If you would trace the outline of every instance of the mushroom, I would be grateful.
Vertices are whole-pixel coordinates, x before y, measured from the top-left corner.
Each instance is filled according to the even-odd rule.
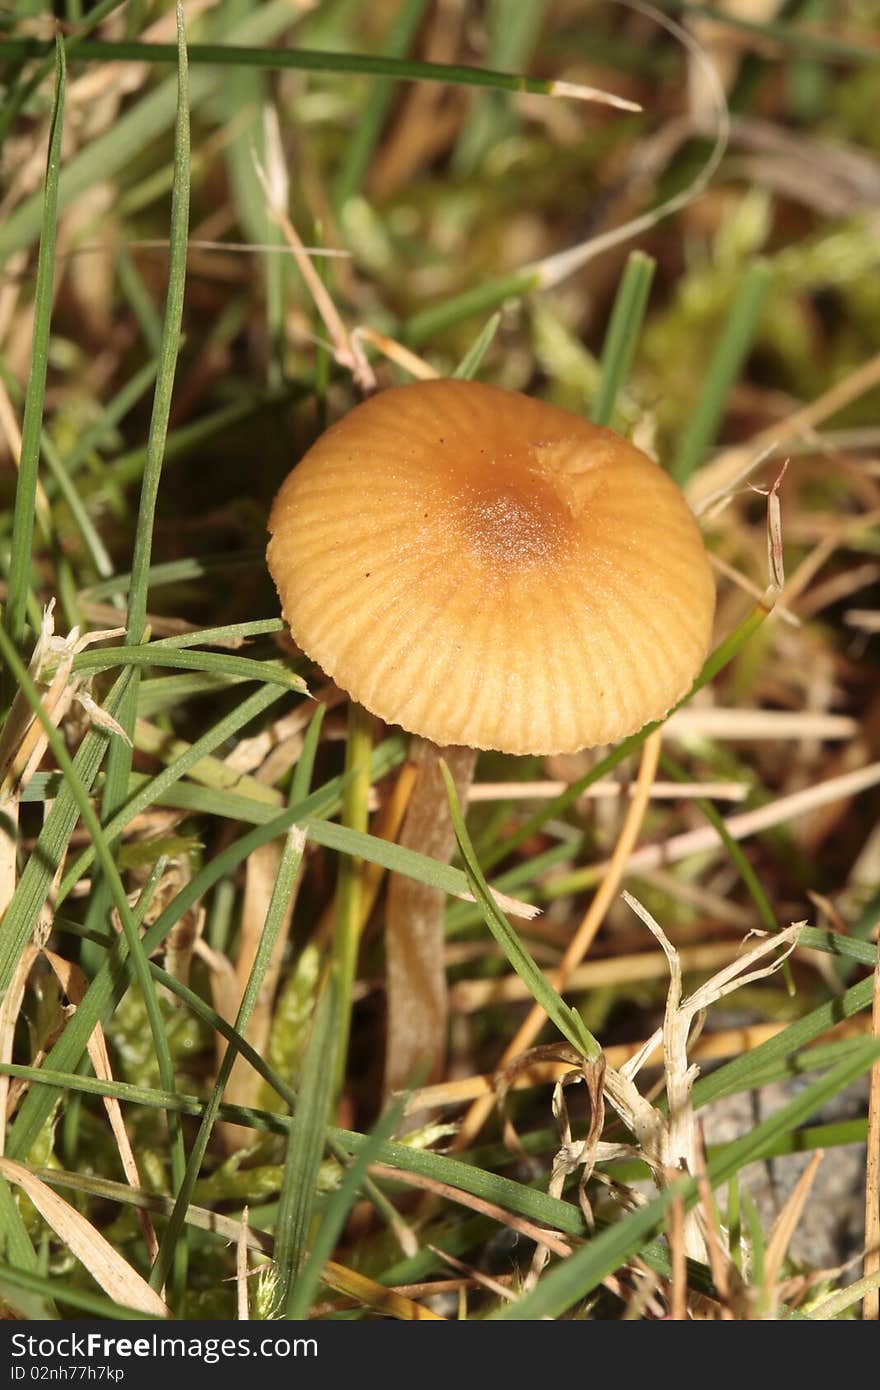
[[[455,844],[436,768],[442,749],[465,795],[477,749],[545,756],[615,742],[665,714],[689,689],[708,650],[714,609],[714,583],[698,527],[678,487],[659,466],[624,438],[553,406],[497,387],[458,380],[435,380],[386,389],[355,408],[319,438],[281,487],[270,515],[268,561],[292,635],[304,652],[368,711],[419,736],[419,773],[402,833],[404,843],[448,859]],[[397,879],[391,886],[388,919],[389,1041],[386,1086],[405,1085],[418,1063],[435,1077],[443,1066],[446,1017],[441,894]]]

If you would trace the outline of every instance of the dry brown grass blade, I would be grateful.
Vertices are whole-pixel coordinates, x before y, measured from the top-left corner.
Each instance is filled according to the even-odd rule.
[[[506,1301],[515,1301],[516,1295],[508,1286],[458,1259],[449,1253],[436,1246],[429,1244],[428,1247],[442,1262],[459,1271],[466,1276],[466,1281],[456,1281],[459,1287],[467,1288],[476,1286],[493,1293],[498,1297]]]
[[[563,1042],[532,1048],[529,1052],[511,1060],[507,1065],[499,1069],[489,1078],[494,1090],[494,1097],[502,1122],[502,1134],[504,1142],[511,1151],[525,1157],[525,1152],[507,1109],[507,1098],[510,1091],[515,1088],[523,1074],[529,1075],[534,1084],[540,1084],[539,1075],[544,1082],[560,1082],[584,1060],[574,1048]],[[428,1091],[438,1088],[423,1088]]]
[[[439,373],[427,362],[410,349],[368,325],[359,325],[352,331],[351,338],[357,342],[367,342],[377,349],[384,356],[407,372],[417,380],[433,380],[439,378]]]
[[[17,817],[17,806],[10,806],[25,788],[30,776],[43,759],[48,742],[42,725],[20,692],[16,696],[0,734],[0,796],[7,814]],[[69,663],[64,664],[42,696],[43,708],[56,728],[64,717],[73,699],[73,687],[68,684]],[[37,676],[36,663],[32,663],[30,675]]]
[[[643,1266],[640,1261],[634,1261],[632,1269],[632,1276],[639,1276],[639,1283],[632,1282],[634,1290],[627,1301],[622,1321],[640,1321],[647,1312],[655,1320],[663,1320],[662,1305],[657,1295],[661,1280],[661,1275]],[[618,1297],[625,1298],[625,1288],[621,1285],[615,1290],[610,1277],[602,1282],[616,1293]]]
[[[516,782],[516,781],[473,783],[469,793],[469,804],[502,800],[552,799],[566,792],[571,784],[565,781]],[[657,781],[651,787],[651,799],[679,801],[691,797],[702,797],[736,801],[744,800],[748,793],[748,787],[742,782],[725,781],[684,783]],[[585,802],[603,798],[618,799],[635,795],[635,784],[608,779],[594,783],[584,792],[581,800]]]
[[[248,1227],[249,1209],[247,1205],[243,1208],[238,1239],[236,1243],[236,1292],[237,1314],[238,1320],[249,1321],[248,1274]]]
[[[837,525],[813,547],[800,563],[786,584],[781,596],[786,604],[795,604],[838,549],[853,537],[876,526],[880,520],[880,513],[875,509],[849,518]]]
[[[787,1200],[774,1223],[765,1251],[764,1270],[767,1291],[774,1289],[777,1283],[784,1259],[797,1228],[820,1164],[824,1156],[824,1150],[817,1150],[798,1179]]]
[[[676,1040],[677,1066],[683,1067],[686,1061],[687,1031],[695,1018],[727,995],[775,973],[795,948],[805,922],[797,922],[773,934],[755,933],[758,938],[757,944],[741,952],[735,960],[705,982],[683,1001],[676,1011],[680,1015],[683,1032]],[[621,1069],[621,1074],[631,1081],[646,1063],[647,1057],[662,1040],[664,1044],[664,1066],[667,1061],[669,1024],[664,1023],[645,1044],[641,1054],[635,1054]],[[664,940],[662,930],[643,906],[630,893],[624,893],[625,900],[658,938]],[[767,956],[775,957],[766,965],[759,964]]]
[[[16,467],[19,466],[22,442],[21,430],[15,410],[4,383],[0,379],[0,433],[4,437],[6,445]],[[36,497],[36,512],[44,525],[51,516],[51,508],[42,483],[38,479]]]
[[[441,1316],[393,1290],[379,1284],[360,1273],[334,1262],[327,1262],[322,1272],[322,1282],[337,1291],[355,1298],[359,1302],[401,1320],[446,1320]]]
[[[694,1060],[718,1060],[737,1056],[750,1051],[782,1032],[789,1024],[773,1023],[746,1026],[702,1035],[689,1052]],[[415,1090],[409,1097],[407,1112],[438,1109],[462,1104],[486,1096],[494,1096],[497,1073],[464,1077]],[[662,1046],[654,1036],[651,1040],[639,1042],[610,1045],[603,1050],[609,1067],[622,1068],[632,1059],[644,1053],[643,1068],[662,1065]],[[517,1090],[546,1085],[558,1079],[567,1068],[559,1063],[531,1062],[517,1074],[509,1089]],[[853,1018],[817,1038],[816,1046],[832,1040],[860,1036],[869,1030],[871,1021],[861,1018]],[[654,1044],[652,1050],[647,1050],[649,1042]]]
[[[0,1062],[7,1063],[12,1060],[15,1027],[21,1007],[28,977],[39,952],[37,947],[28,942],[21,954],[12,980],[0,1005]],[[11,1079],[8,1075],[0,1075],[0,1157],[5,1151],[5,1135],[8,1116],[7,1110]]]
[[[170,1311],[164,1302],[142,1277],[123,1259],[85,1217],[21,1164],[2,1157],[0,1161],[0,1172],[6,1180],[23,1190],[34,1206],[62,1243],[85,1267],[102,1290],[117,1303],[157,1318],[170,1317]]]
[[[301,736],[314,715],[314,704],[323,704],[328,712],[343,703],[348,697],[332,681],[314,691],[310,697],[257,734],[241,739],[224,760],[227,767],[244,774],[255,774],[259,781],[267,783],[273,780],[266,771],[268,765],[282,749],[292,750],[281,770],[286,770],[294,764],[301,748]]]
[[[322,1282],[364,1304],[403,1320],[423,1319],[444,1320],[439,1316],[363,1275],[331,1261],[322,1270]],[[270,1234],[245,1222],[190,1203],[186,1213],[186,1224],[198,1230],[212,1233],[235,1245],[240,1244],[262,1256],[271,1258],[274,1251],[274,1239]],[[167,1216],[173,1204],[169,1198],[153,1193],[140,1192],[138,1196],[141,1202],[157,1213]],[[124,1204],[128,1195],[122,1185],[106,1183],[104,1187],[105,1195]],[[65,1175],[44,1169],[40,1175],[46,1182],[61,1181]]]
[[[562,989],[571,973],[580,963],[592,944],[611,902],[616,895],[641,827],[650,796],[650,789],[656,775],[661,739],[660,731],[656,731],[646,739],[643,746],[635,794],[625,816],[614,854],[608,864],[604,878],[559,965],[550,978],[555,989]],[[499,1065],[504,1065],[532,1045],[546,1020],[546,1016],[540,1005],[535,1004],[505,1050]],[[454,1144],[454,1149],[468,1148],[492,1111],[492,1099],[488,1097],[474,1102],[464,1119]]]
[[[215,1011],[227,1020],[235,1018],[239,998],[237,977],[233,966],[226,955],[211,948],[202,938],[195,943],[195,953],[199,959],[203,960],[208,969],[212,1000]],[[218,1032],[215,1036],[215,1049],[216,1065],[219,1067],[227,1045],[226,1041]]]
[[[531,1240],[545,1245],[554,1253],[566,1258],[570,1253],[570,1246],[562,1237],[510,1212],[499,1206],[425,1175],[417,1174],[375,1163],[370,1170],[374,1176],[420,1189],[487,1216],[505,1226],[526,1236]]]
[[[55,635],[54,618],[55,600],[51,599],[43,612],[40,631],[29,662],[29,674],[40,689],[43,711],[54,727],[59,727],[76,699],[94,722],[127,740],[127,736],[116,721],[89,696],[82,676],[73,672],[73,662],[76,655],[92,644],[122,635],[125,629],[117,628],[81,635],[76,627],[66,637]],[[21,793],[43,760],[48,744],[46,731],[22,692],[18,690],[0,732],[0,804],[5,805]]]
[[[350,371],[354,380],[364,393],[377,389],[376,377],[360,345],[346,327],[330,295],[316,271],[301,239],[292,224],[286,210],[288,192],[285,162],[275,109],[267,107],[265,125],[268,171],[254,158],[255,171],[266,198],[268,215],[279,227],[312,299],[329,335],[335,359],[342,366]]]
[[[752,811],[743,812],[725,819],[725,829],[732,838],[739,841],[779,825],[788,825],[791,821],[880,784],[880,762],[874,762],[782,797]],[[625,868],[628,874],[679,862],[694,855],[723,848],[722,841],[713,826],[707,824],[671,837],[663,844],[646,845],[633,852]],[[609,860],[590,871],[590,878],[595,874],[596,880],[608,871],[613,860]]]
[[[880,565],[870,561],[829,577],[814,585],[804,596],[798,605],[800,617],[805,620],[813,617],[830,606],[850,597],[855,593],[876,583],[880,578]],[[844,621],[848,620],[845,612]]]
[[[660,952],[643,952],[619,957],[587,962],[571,972],[566,985],[567,990],[575,992],[596,988],[608,988],[664,978],[667,971],[667,960]],[[510,974],[491,979],[462,979],[450,989],[450,1008],[469,1015],[493,1004],[522,1001],[531,997],[528,986],[518,975]],[[682,970],[696,972],[715,969],[736,958],[741,947],[738,942],[720,942],[707,945],[683,948],[680,953]]]
[[[687,1275],[685,1233],[685,1211],[681,1196],[677,1193],[670,1206],[667,1233],[671,1265],[670,1302],[670,1319],[678,1321],[687,1320]],[[671,1185],[677,1175],[671,1169],[667,1177]]]
[[[732,1320],[733,1314],[730,1304],[730,1290],[729,1271],[732,1266],[722,1249],[717,1230],[712,1190],[707,1173],[705,1148],[701,1131],[695,1145],[694,1164],[699,1196],[699,1210],[702,1217],[702,1225],[705,1235],[705,1245],[708,1261],[720,1308],[722,1320]]]
[[[567,1178],[579,1169],[578,1198],[588,1229],[592,1231],[595,1225],[592,1207],[587,1194],[587,1186],[595,1165],[605,1120],[604,1094],[603,1090],[606,1068],[604,1055],[595,1063],[587,1063],[579,1058],[577,1067],[558,1079],[554,1087],[552,1109],[559,1133],[561,1145],[554,1158],[547,1194],[558,1199],[562,1199]],[[583,1139],[574,1142],[569,1112],[565,1096],[566,1087],[580,1083],[586,1086],[589,1099],[589,1122],[587,1132]],[[543,1240],[535,1250],[529,1271],[523,1285],[524,1293],[535,1286],[549,1257],[549,1248]]]
[[[628,893],[624,892],[623,898],[641,918],[661,945],[669,973],[669,983],[662,1030],[664,1078],[668,1104],[668,1115],[664,1145],[664,1158],[667,1171],[693,1173],[695,1169],[695,1130],[691,1091],[699,1069],[688,1060],[688,1042],[694,1015],[682,1006],[683,976],[680,954],[672,945],[654,918]],[[684,1233],[687,1253],[700,1260],[706,1251],[694,1212],[685,1215]]]
[[[847,716],[810,711],[781,711],[758,709],[732,709],[709,706],[689,706],[673,715],[664,727],[667,734],[674,737],[706,737],[716,740],[769,740],[819,738],[827,740],[849,740],[859,733],[859,722]]]

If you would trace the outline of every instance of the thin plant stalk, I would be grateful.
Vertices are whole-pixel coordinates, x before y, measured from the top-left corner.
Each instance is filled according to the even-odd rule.
[[[363,924],[361,905],[363,893],[364,860],[345,854],[340,860],[339,869],[334,947],[337,975],[336,979],[338,1028],[334,1069],[336,1094],[340,1093],[345,1078],[351,1020],[352,996],[360,935]],[[342,821],[345,827],[364,833],[367,829],[372,747],[372,717],[357,701],[350,701],[349,708],[345,771],[348,778],[343,793]]]
[[[655,267],[654,260],[641,251],[634,251],[629,257],[616,297],[602,351],[600,380],[598,390],[590,411],[590,418],[596,425],[607,426],[611,424],[618,395],[627,378],[639,337]]]

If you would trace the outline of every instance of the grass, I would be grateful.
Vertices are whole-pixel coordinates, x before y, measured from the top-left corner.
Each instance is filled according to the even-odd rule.
[[[687,203],[718,132],[676,132],[687,61],[670,33],[617,5],[591,12],[591,32],[532,0],[510,26],[494,4],[463,33],[445,9],[416,0],[360,6],[325,0],[293,19],[290,3],[124,7],[107,1],[53,31],[15,7],[0,37],[5,86],[0,124],[0,575],[3,732],[0,736],[0,1084],[8,1158],[57,1191],[79,1214],[77,1260],[65,1258],[63,1218],[42,1216],[0,1169],[0,1301],[30,1318],[137,1316],[94,1281],[103,1236],[131,1271],[129,1289],[162,1288],[173,1317],[258,1317],[511,1319],[644,1317],[876,1317],[876,1262],[819,1275],[859,1253],[864,1227],[817,1247],[786,1176],[774,1211],[758,1169],[834,1151],[806,1180],[806,1212],[877,1208],[876,1168],[844,1195],[822,1176],[863,1144],[880,1106],[876,1018],[877,838],[871,815],[876,637],[864,617],[880,575],[876,554],[877,242],[851,166],[875,177],[880,150],[861,117],[880,93],[864,6],[847,4],[833,33],[794,6],[766,25],[731,19],[704,57],[726,71],[732,140],[706,191]],[[614,748],[558,761],[483,755],[476,777],[505,791],[454,814],[459,858],[447,866],[395,843],[406,783],[406,739],[353,711],[290,644],[264,564],[265,520],[274,490],[317,433],[359,398],[266,207],[255,154],[305,244],[347,253],[314,261],[346,329],[367,324],[366,352],[381,386],[408,379],[408,368],[522,389],[628,433],[657,454],[694,502],[719,575],[715,649],[663,735],[662,769],[683,795],[647,801],[625,883],[647,914],[641,922],[615,894],[589,955],[610,967],[602,988],[556,992],[549,980],[615,858],[627,797],[587,798],[595,783],[632,784],[651,726]],[[446,892],[448,977],[485,986],[478,1008],[452,1012],[448,1075],[382,1107],[383,885],[393,871]],[[504,1047],[522,1022],[522,992],[548,1015],[537,1050],[504,1073],[504,1112],[479,1121]],[[680,998],[668,981],[628,974],[628,962],[656,949],[650,921],[674,971],[703,943],[731,946],[721,973],[687,972]],[[737,480],[745,465],[766,494],[782,464],[763,452],[778,434],[792,448],[770,570],[766,496]],[[641,116],[551,94],[557,78],[613,92],[643,107]],[[575,1082],[604,1103],[588,1154],[580,1111],[568,1137],[563,1109]],[[813,736],[808,720],[831,712],[863,723],[864,735]],[[259,1282],[235,1275],[244,1209],[251,1258],[271,1261]],[[739,1139],[717,1137],[738,1097],[761,1116]],[[697,791],[714,780],[746,788],[734,813]],[[688,1175],[665,1167],[683,1122],[692,1155]],[[590,246],[629,218],[640,219],[637,242]],[[752,929],[771,933],[752,965],[735,944]],[[689,1031],[688,995],[709,1000],[704,1034]],[[534,807],[527,786],[550,777],[567,787]],[[753,733],[725,732],[723,712],[754,714]],[[804,921],[783,964],[771,934]],[[72,1014],[48,952],[74,974]],[[722,714],[714,733],[686,721],[705,707]],[[788,170],[806,153],[814,176],[794,188]],[[786,422],[827,396],[792,439]],[[706,6],[665,3],[662,10],[699,19]],[[679,856],[680,837],[700,829],[699,848]],[[663,1059],[630,1061],[653,1038]],[[121,633],[84,646],[81,633]]]

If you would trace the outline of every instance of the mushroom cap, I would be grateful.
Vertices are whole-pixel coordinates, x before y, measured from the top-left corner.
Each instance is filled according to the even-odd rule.
[[[618,740],[665,714],[690,688],[709,647],[715,599],[713,578],[698,527],[676,483],[644,453],[616,434],[551,405],[485,384],[438,379],[385,390],[358,406],[322,435],[284,482],[270,512],[268,562],[292,636],[308,656],[373,714],[436,742],[523,754],[561,753]]]

